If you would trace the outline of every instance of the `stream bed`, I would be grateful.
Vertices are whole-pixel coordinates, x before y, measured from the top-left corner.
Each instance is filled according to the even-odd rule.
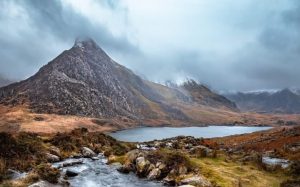
[[[131,187],[161,187],[164,185],[158,182],[149,181],[145,179],[138,178],[134,173],[126,174],[119,173],[116,169],[120,166],[116,164],[107,165],[107,159],[101,154],[97,156],[98,160],[93,160],[89,158],[71,159],[67,159],[61,162],[54,163],[53,166],[59,168],[61,167],[61,172],[64,174],[66,170],[70,170],[79,173],[76,177],[70,177],[68,180],[72,187]],[[82,160],[82,164],[77,164],[72,166],[60,167],[65,163],[77,162]]]

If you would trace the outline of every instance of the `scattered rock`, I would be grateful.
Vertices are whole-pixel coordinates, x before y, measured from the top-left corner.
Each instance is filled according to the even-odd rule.
[[[180,184],[183,185],[189,184],[197,186],[206,187],[211,187],[212,185],[207,179],[200,175],[196,175],[198,176],[193,176],[186,178],[182,180],[181,180]]]
[[[181,175],[187,174],[188,171],[186,167],[184,166],[180,166],[178,169],[178,174]]]
[[[97,157],[91,157],[92,160],[99,160],[99,158]]]
[[[133,163],[136,159],[138,156],[140,152],[139,150],[135,149],[136,150],[129,151],[126,155],[126,162],[128,162]]]
[[[160,178],[161,172],[162,171],[158,168],[155,168],[151,170],[147,177],[149,180],[152,180]]]
[[[139,175],[143,175],[147,172],[149,165],[150,167],[150,163],[149,161],[144,158],[146,157],[138,157],[136,160],[136,166],[137,172]]]
[[[82,158],[84,156],[82,154],[78,153],[74,154],[70,157],[73,158]]]
[[[176,185],[176,182],[174,178],[169,176],[168,176],[163,179],[163,183],[167,185],[174,186]]]
[[[96,153],[95,153],[90,149],[86,147],[82,147],[81,150],[81,152],[84,157],[91,158],[96,156]]]
[[[56,184],[52,184],[46,181],[41,181],[37,182],[27,187],[63,187],[63,185]]]
[[[210,149],[202,145],[198,145],[200,146],[196,146],[192,148],[191,148],[189,152],[191,153],[189,154],[193,154],[201,157],[212,156],[213,151]]]
[[[46,158],[48,162],[59,162],[60,160],[61,159],[57,156],[49,153],[46,153]]]
[[[59,163],[54,163],[53,166],[54,167],[59,169],[60,168],[71,166],[82,164],[84,162],[81,160],[76,160],[72,159],[74,160],[69,160]]]
[[[61,157],[61,154],[60,149],[54,146],[51,146],[49,149],[50,153],[59,157]]]
[[[70,177],[74,177],[78,175],[79,173],[76,171],[71,169],[67,169],[66,172],[66,176]]]

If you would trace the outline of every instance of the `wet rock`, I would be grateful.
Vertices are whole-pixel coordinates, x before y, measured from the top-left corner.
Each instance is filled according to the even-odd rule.
[[[164,178],[162,182],[167,185],[174,186],[176,185],[176,182],[174,178],[169,176],[168,176]]]
[[[61,159],[57,156],[49,153],[46,153],[46,158],[48,162],[59,162],[60,160]]]
[[[99,160],[99,158],[97,157],[91,157],[92,160]]]
[[[96,156],[96,154],[90,149],[86,147],[82,147],[81,150],[81,152],[84,157],[91,158]]]
[[[152,180],[160,178],[161,172],[162,171],[158,168],[155,168],[151,170],[147,177],[149,180]]]
[[[72,166],[76,165],[83,164],[83,161],[81,160],[69,160],[59,163],[54,163],[53,166],[54,167],[59,169],[60,168]]]
[[[166,169],[166,165],[164,163],[160,162],[159,161],[156,165],[156,167],[160,169],[161,170],[165,170]]]
[[[82,158],[84,156],[82,154],[78,153],[74,154],[70,157],[73,158]]]
[[[70,177],[74,177],[78,175],[79,173],[76,171],[71,169],[67,169],[66,172],[66,176]]]
[[[20,179],[26,177],[27,173],[22,173],[18,171],[10,169],[8,169],[8,175],[10,179],[15,180]]]
[[[183,185],[187,185],[189,184],[197,186],[206,187],[211,187],[212,185],[207,179],[200,175],[196,175],[198,176],[193,176],[186,178],[182,180],[181,180],[180,184]]]
[[[147,171],[149,166],[150,166],[150,162],[149,161],[144,158],[146,157],[138,157],[136,160],[136,166],[137,172],[138,174],[143,176],[144,175],[145,175]]]
[[[134,170],[132,165],[124,165],[122,166],[118,168],[117,167],[117,171],[119,171],[121,173],[127,174],[131,172],[131,171],[135,171]]]
[[[41,181],[37,182],[27,187],[62,187],[65,185],[56,184],[52,184],[46,181]]]

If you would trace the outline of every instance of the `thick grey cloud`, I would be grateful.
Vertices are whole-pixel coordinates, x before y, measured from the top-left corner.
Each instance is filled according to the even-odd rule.
[[[300,87],[299,75],[300,71],[300,3],[296,0],[279,1],[267,0],[246,0],[242,1],[230,0],[219,1],[215,0],[208,1],[204,0],[125,0],[121,1],[111,0],[98,1],[94,0],[59,0],[47,1],[31,0],[25,1],[17,0],[13,1],[3,0],[0,4],[1,9],[0,16],[0,43],[2,47],[0,54],[0,74],[10,79],[22,79],[33,74],[43,65],[52,59],[64,50],[71,47],[76,37],[81,36],[89,36],[95,39],[115,60],[147,78],[157,82],[163,82],[167,80],[181,82],[189,78],[193,78],[218,90],[238,90],[271,89],[290,87]]]
[[[124,36],[114,36],[104,25],[98,24],[93,24],[89,19],[78,13],[70,7],[62,5],[62,1],[55,0],[51,1],[30,0],[26,1],[17,0],[15,1],[5,0],[0,2],[1,9],[5,11],[0,11],[0,42],[3,47],[0,53],[1,58],[0,63],[0,74],[10,79],[22,79],[31,75],[37,71],[42,66],[52,59],[64,50],[70,48],[77,37],[84,36],[88,36],[92,37],[102,46],[109,51],[113,51],[116,53],[136,53],[139,49],[134,45]],[[106,6],[112,9],[116,8],[114,4],[109,1],[102,1],[101,5]]]

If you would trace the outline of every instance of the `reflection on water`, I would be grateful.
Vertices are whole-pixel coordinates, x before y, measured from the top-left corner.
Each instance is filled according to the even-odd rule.
[[[146,127],[124,130],[112,133],[110,135],[117,139],[122,141],[137,142],[152,141],[150,140],[169,138],[182,135],[186,136],[203,137],[205,138],[220,137],[238,134],[249,133],[257,131],[266,130],[272,127],[255,127],[233,126],[210,126],[206,127],[182,127],[178,128],[168,127]]]

